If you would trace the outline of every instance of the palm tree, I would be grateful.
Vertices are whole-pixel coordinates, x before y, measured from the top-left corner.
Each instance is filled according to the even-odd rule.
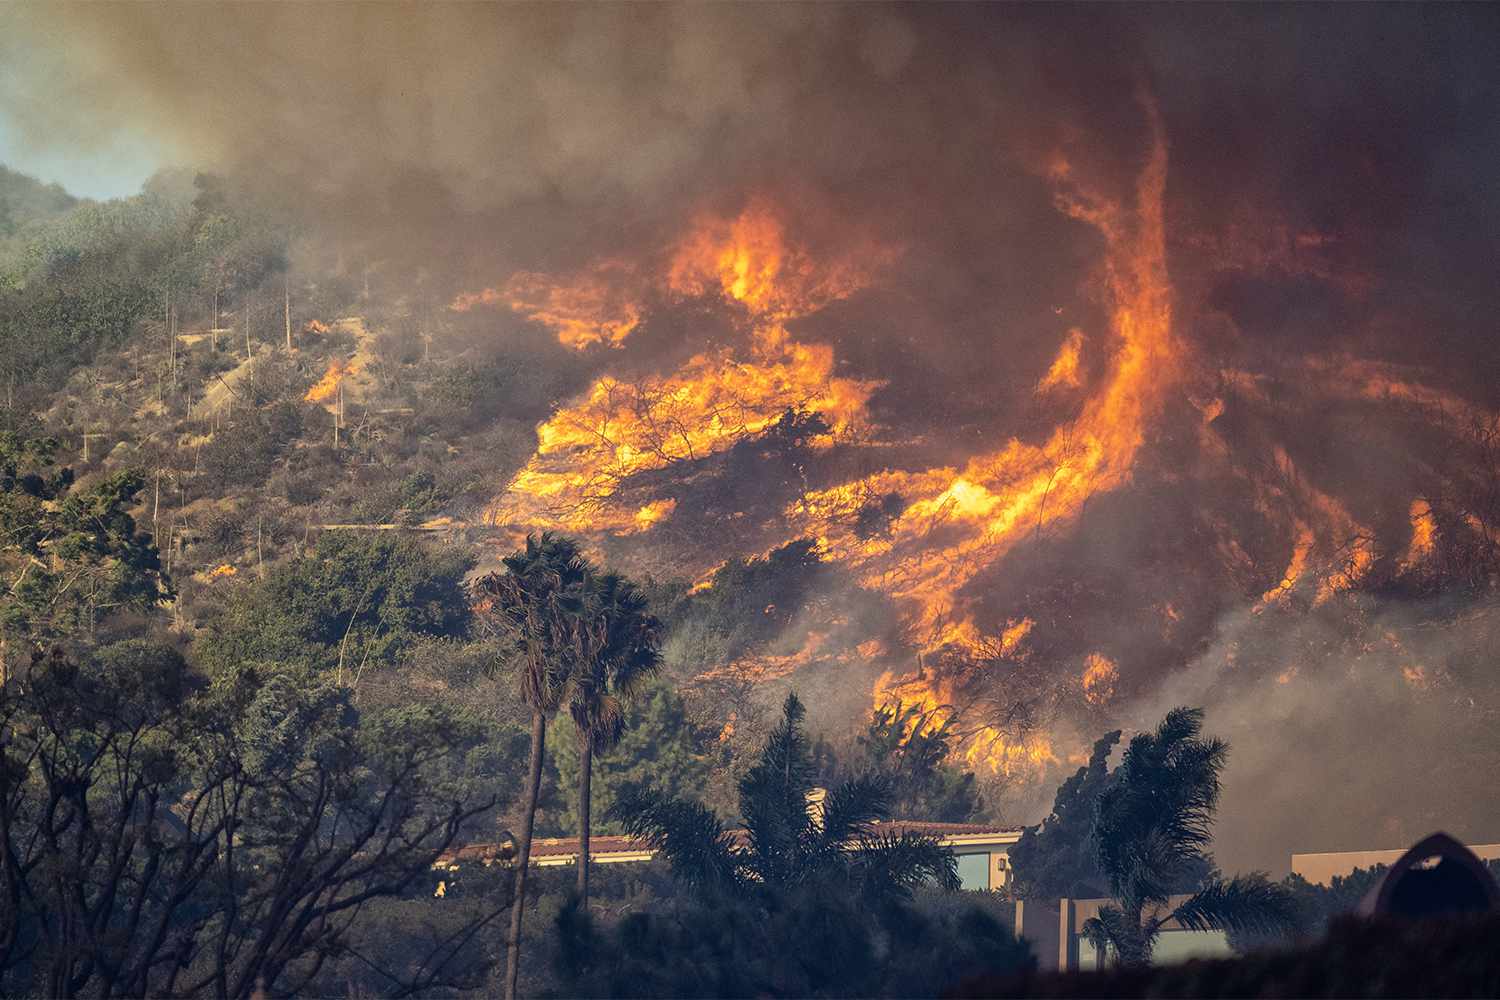
[[[1097,948],[1113,947],[1122,965],[1146,965],[1162,926],[1172,919],[1188,930],[1275,931],[1291,928],[1295,921],[1293,903],[1286,891],[1259,872],[1230,879],[1193,876],[1214,869],[1206,850],[1211,842],[1210,829],[1220,793],[1220,774],[1228,756],[1227,742],[1201,738],[1203,710],[1175,707],[1153,733],[1143,733],[1131,739],[1119,768],[1111,775],[1096,804],[1093,837],[1100,871],[1107,877],[1114,902],[1084,924],[1083,932]],[[1202,886],[1179,905],[1169,906],[1173,890],[1195,880]]]
[[[569,709],[578,735],[580,757],[579,790],[579,843],[577,890],[581,906],[588,907],[591,819],[591,773],[594,753],[603,753],[618,743],[625,727],[621,699],[658,668],[661,623],[648,612],[648,600],[632,582],[618,574],[608,573],[590,579],[586,625],[587,661],[583,669],[573,680]]]
[[[526,882],[544,759],[546,722],[562,705],[572,678],[580,672],[588,647],[584,625],[589,602],[588,585],[593,569],[572,540],[545,533],[527,538],[525,548],[503,559],[505,573],[493,573],[476,582],[476,605],[482,625],[501,640],[508,666],[514,666],[521,697],[532,713],[529,778],[526,789],[522,832],[517,852],[511,922],[507,944],[506,999],[516,1000]]]
[[[856,778],[834,788],[826,795],[820,814],[808,807],[814,770],[809,744],[802,727],[805,710],[794,694],[787,695],[781,722],[769,737],[759,760],[740,781],[739,798],[746,832],[738,838],[702,803],[664,796],[649,787],[622,788],[612,812],[630,834],[649,842],[670,864],[676,880],[703,897],[788,891],[819,883],[850,887],[870,898],[904,894],[911,888],[931,881],[952,889],[958,886],[956,859],[932,838],[917,834],[880,834],[875,828],[877,821],[889,815],[890,799],[882,779]]]

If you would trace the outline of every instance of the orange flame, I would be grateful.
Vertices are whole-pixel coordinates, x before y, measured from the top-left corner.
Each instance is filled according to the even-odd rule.
[[[666,285],[678,297],[721,296],[745,306],[758,328],[812,313],[832,302],[848,297],[868,284],[869,265],[852,256],[827,262],[815,262],[805,249],[788,243],[780,214],[768,202],[758,199],[732,220],[703,214],[672,255]],[[889,257],[888,251],[873,247],[864,259]]]
[[[1262,606],[1275,601],[1291,592],[1304,572],[1309,555],[1316,540],[1311,529],[1299,521],[1297,525],[1297,534],[1290,562],[1280,582],[1262,595],[1261,602]]]
[[[1103,705],[1114,697],[1116,684],[1119,676],[1118,668],[1115,662],[1100,652],[1092,652],[1084,660],[1084,669],[1081,679],[1086,701],[1093,705]]]
[[[633,515],[637,524],[643,531],[670,516],[676,507],[676,501],[672,499],[655,500],[643,506]]]
[[[311,403],[324,403],[334,398],[340,384],[348,375],[353,374],[351,366],[342,359],[335,358],[329,365],[323,376],[305,394],[304,401]]]
[[[1163,199],[1167,161],[1165,142],[1155,110],[1149,110],[1154,145],[1138,182],[1133,213],[1075,182],[1065,161],[1057,160],[1052,169],[1058,209],[1097,228],[1106,242],[1104,286],[1116,348],[1099,392],[1084,402],[1077,418],[1057,428],[1044,445],[1033,445],[1014,438],[993,452],[971,459],[964,469],[940,468],[917,473],[884,472],[850,484],[810,494],[788,512],[796,524],[824,540],[829,551],[863,569],[864,582],[916,603],[929,650],[952,642],[971,647],[975,629],[959,606],[957,592],[977,574],[1025,539],[1075,518],[1091,495],[1127,482],[1149,420],[1158,412],[1165,392],[1183,372],[1183,349],[1172,330],[1171,289],[1166,269]],[[861,539],[848,527],[860,499],[874,493],[896,493],[909,499],[887,538]]]
[[[1436,526],[1429,501],[1419,498],[1412,502],[1409,512],[1412,535],[1407,552],[1401,563],[1402,569],[1412,569],[1426,561],[1434,551]]]
[[[1071,330],[1061,349],[1047,372],[1038,384],[1038,388],[1043,391],[1066,388],[1078,388],[1081,384],[1081,358],[1083,343],[1083,331],[1076,329]]]
[[[1260,508],[1269,515],[1279,506],[1291,505],[1294,511],[1289,517],[1295,534],[1290,560],[1279,584],[1265,592],[1253,610],[1258,614],[1271,604],[1287,598],[1307,576],[1316,555],[1316,571],[1312,574],[1314,606],[1324,604],[1338,594],[1353,588],[1368,575],[1376,560],[1373,536],[1369,530],[1358,523],[1338,501],[1304,481],[1284,449],[1277,447],[1273,453],[1276,476],[1274,481],[1252,480]]]
[[[1046,735],[1034,732],[1014,733],[984,724],[962,734],[964,738],[959,753],[968,767],[987,768],[990,772],[1007,776],[1039,776],[1048,766],[1059,761],[1051,741]],[[921,718],[915,725],[931,729],[939,728],[955,718],[953,687],[946,679],[930,677],[924,672],[898,679],[888,670],[876,680],[872,693],[876,707],[897,703],[920,708]]]
[[[751,338],[750,358],[726,348],[694,355],[675,373],[626,381],[607,375],[539,428],[536,454],[486,515],[492,523],[560,527],[580,531],[637,532],[660,522],[672,509],[658,506],[648,518],[610,509],[606,503],[629,477],[722,452],[738,441],[767,429],[791,409],[821,416],[836,436],[862,423],[868,399],[880,383],[838,377],[831,346],[795,342],[784,326],[787,320],[814,312],[860,288],[868,278],[849,258],[820,268],[802,250],[789,244],[779,218],[764,203],[756,203],[732,220],[703,216],[671,254],[664,290],[675,297],[716,295],[744,309]]]
[[[639,326],[642,308],[636,297],[633,269],[622,261],[606,260],[575,274],[559,278],[528,271],[517,272],[501,287],[460,295],[449,305],[452,311],[467,312],[480,305],[505,305],[513,311],[552,329],[561,343],[580,351],[596,344],[618,346]]]
[[[326,324],[316,319],[312,319],[307,322],[304,327],[304,332],[308,333],[327,334],[331,328]]]

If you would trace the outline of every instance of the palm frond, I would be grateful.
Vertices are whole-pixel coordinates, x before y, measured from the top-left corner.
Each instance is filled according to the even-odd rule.
[[[1081,930],[1083,935],[1096,948],[1102,951],[1112,946],[1117,952],[1121,951],[1121,943],[1127,943],[1134,933],[1134,928],[1122,910],[1113,904],[1103,906],[1096,915],[1083,923]]]
[[[501,640],[504,660],[516,666],[521,696],[532,709],[549,714],[559,707],[571,682],[584,664],[586,648],[581,613],[587,602],[585,585],[594,569],[572,540],[548,533],[528,536],[525,547],[502,560],[506,572],[489,574],[474,585],[481,629]]]
[[[594,753],[603,753],[620,741],[625,727],[624,707],[620,699],[610,694],[590,694],[581,698],[576,692],[568,707],[580,739],[586,740]]]
[[[1118,885],[1112,887],[1117,897],[1130,908],[1139,908],[1154,904],[1165,904],[1173,891],[1175,878],[1182,869],[1187,858],[1180,844],[1169,834],[1155,829],[1128,846],[1125,856],[1128,864]]]
[[[711,893],[729,890],[741,882],[742,853],[715,814],[701,803],[667,796],[650,787],[626,783],[619,791],[609,813],[610,817],[621,823],[627,834],[648,843],[670,864],[675,878],[693,891]]]
[[[1202,713],[1199,709],[1173,708],[1154,732],[1138,734],[1131,740],[1119,766],[1096,801],[1093,834],[1098,867],[1110,880],[1111,892],[1118,898],[1144,904],[1164,902],[1168,894],[1179,886],[1182,873],[1204,865],[1211,840],[1211,828],[1220,793],[1219,775],[1227,758],[1228,745],[1218,739],[1201,739]]]
[[[806,805],[813,771],[809,744],[801,726],[804,710],[794,694],[789,694],[783,709],[783,720],[769,736],[758,761],[740,780],[739,796],[754,865],[760,877],[770,884],[788,881],[798,869],[801,856],[809,845],[812,822]]]
[[[889,894],[908,895],[911,889],[926,885],[936,885],[949,891],[960,888],[956,856],[932,837],[909,832],[899,835],[864,835],[859,838],[857,849],[849,853],[850,873],[856,883],[866,894]]]
[[[1299,917],[1292,896],[1279,884],[1271,882],[1264,872],[1213,881],[1173,910],[1171,916],[1187,930],[1208,930],[1273,932],[1296,928]]]
[[[824,841],[832,845],[842,845],[856,836],[868,833],[872,824],[881,819],[889,818],[891,805],[888,781],[878,775],[851,779],[831,789],[824,800],[820,833]]]
[[[659,666],[660,622],[648,613],[646,599],[629,579],[614,573],[589,574],[582,589],[581,605],[573,620],[580,638],[580,667],[571,678],[569,708],[577,727],[597,753],[615,745],[623,734],[624,716],[620,698],[627,696],[647,677],[655,673]]]

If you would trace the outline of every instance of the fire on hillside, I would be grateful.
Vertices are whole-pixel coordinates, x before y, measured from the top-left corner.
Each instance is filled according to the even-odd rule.
[[[906,428],[894,399],[908,372],[846,364],[851,309],[903,271],[906,246],[853,229],[804,243],[795,206],[761,193],[734,212],[701,212],[678,238],[636,258],[610,255],[569,273],[516,272],[496,287],[457,296],[450,310],[506,309],[549,330],[577,352],[604,351],[601,375],[539,427],[536,451],[486,513],[494,525],[582,533],[623,560],[652,549],[705,584],[726,557],[757,555],[804,538],[861,593],[873,595],[900,614],[899,638],[860,632],[836,612],[800,622],[773,653],[706,668],[761,680],[821,669],[863,679],[877,704],[894,699],[922,706],[928,725],[960,721],[966,759],[1008,775],[1036,774],[1081,757],[1071,731],[1048,731],[1062,707],[1096,713],[1141,690],[1157,658],[1186,662],[1208,639],[1215,618],[1236,601],[1267,617],[1389,587],[1419,588],[1441,555],[1474,549],[1490,528],[1479,516],[1392,482],[1362,497],[1351,479],[1304,471],[1309,442],[1273,414],[1289,407],[1311,419],[1366,420],[1472,446],[1495,419],[1398,364],[1316,355],[1293,367],[1264,358],[1233,368],[1194,342],[1213,310],[1173,283],[1171,257],[1202,287],[1206,274],[1292,275],[1348,297],[1367,296],[1374,278],[1342,258],[1337,234],[1292,230],[1278,222],[1213,237],[1169,231],[1170,136],[1150,95],[1140,97],[1140,152],[1125,181],[1074,165],[1070,148],[1056,148],[1035,167],[1058,217],[1093,232],[1094,259],[1077,274],[1077,301],[1055,306],[1054,350],[1025,382],[1026,420],[952,429],[951,439]],[[1122,515],[1139,520],[1128,539],[1141,577],[1109,592],[1125,561],[1098,544]],[[678,330],[697,324],[729,331],[721,337],[678,338],[677,350],[631,350],[660,324]],[[747,480],[782,477],[781,490]]]

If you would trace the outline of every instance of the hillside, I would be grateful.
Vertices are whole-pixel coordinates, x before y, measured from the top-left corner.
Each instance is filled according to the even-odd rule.
[[[68,193],[58,184],[47,184],[0,164],[0,240],[8,240],[22,232],[29,226],[52,218],[77,206],[81,201]]]

